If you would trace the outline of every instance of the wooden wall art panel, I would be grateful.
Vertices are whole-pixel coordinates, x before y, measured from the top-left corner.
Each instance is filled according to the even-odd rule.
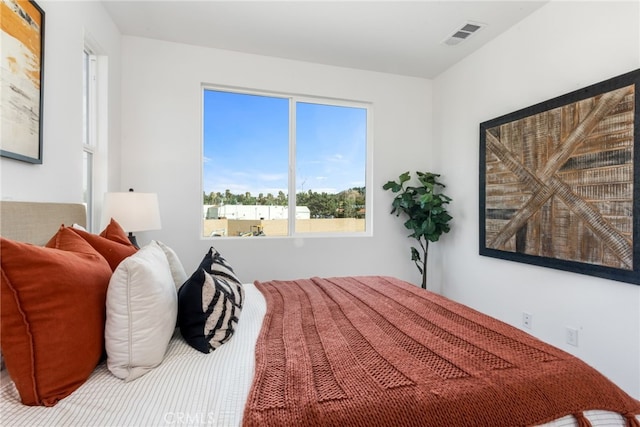
[[[639,127],[640,105],[640,69],[513,113],[482,123],[480,129],[480,254],[495,257],[640,284],[640,209]]]

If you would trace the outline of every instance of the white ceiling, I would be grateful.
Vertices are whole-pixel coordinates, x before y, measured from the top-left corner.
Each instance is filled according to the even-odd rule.
[[[131,1],[103,0],[104,5],[122,34],[331,65],[427,78],[433,78],[542,6],[549,1],[481,1],[310,1],[306,0],[290,1],[175,1],[159,0]],[[479,22],[488,25],[457,46],[449,46],[441,43],[468,21]]]

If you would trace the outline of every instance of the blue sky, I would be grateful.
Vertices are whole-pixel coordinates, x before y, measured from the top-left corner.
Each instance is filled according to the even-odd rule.
[[[288,99],[205,90],[204,99],[204,148],[203,191],[208,194],[212,191],[224,193],[227,188],[234,194],[243,194],[247,191],[254,195],[272,193],[275,197],[280,190],[287,194],[289,127]],[[318,192],[335,193],[352,187],[365,185],[366,144],[366,110],[362,108],[335,106],[299,102],[297,106],[296,151],[296,192],[312,190]]]

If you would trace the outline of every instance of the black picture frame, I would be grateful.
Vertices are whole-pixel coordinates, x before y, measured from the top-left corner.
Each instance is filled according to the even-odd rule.
[[[479,183],[479,251],[480,255],[562,270],[640,285],[640,69],[632,71],[480,124]]]
[[[0,141],[0,156],[34,164],[43,164],[43,96],[45,11],[33,0],[8,0],[10,7],[5,7],[12,12],[3,15],[3,26],[0,36],[2,40],[2,64],[3,81],[1,109],[2,109],[2,130]]]

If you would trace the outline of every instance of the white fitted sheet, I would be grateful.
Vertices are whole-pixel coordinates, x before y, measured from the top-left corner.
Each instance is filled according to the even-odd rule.
[[[262,323],[266,307],[264,298],[253,284],[245,284],[246,299],[238,326],[232,339],[210,354],[203,354],[190,347],[176,330],[171,340],[163,363],[145,375],[133,381],[126,383],[111,374],[104,363],[100,364],[85,384],[52,408],[22,406],[17,391],[4,369],[0,389],[0,426],[179,426],[186,425],[237,426],[241,424],[244,405],[253,379],[255,360],[255,345]]]
[[[233,427],[241,425],[244,407],[253,379],[255,360],[255,344],[261,328],[266,306],[264,298],[254,285],[245,283],[246,296],[245,303],[236,332],[231,340],[210,354],[203,354],[191,348],[176,329],[162,364],[147,374],[131,382],[126,383],[112,375],[107,369],[105,363],[100,364],[85,384],[53,407],[30,407],[21,404],[19,396],[6,371],[2,371],[0,390],[0,425],[10,427],[55,426],[86,427],[179,426],[202,426]],[[585,414],[594,427],[626,425],[621,415],[606,411],[594,410]],[[544,427],[577,427],[575,419],[569,416],[547,423]]]

